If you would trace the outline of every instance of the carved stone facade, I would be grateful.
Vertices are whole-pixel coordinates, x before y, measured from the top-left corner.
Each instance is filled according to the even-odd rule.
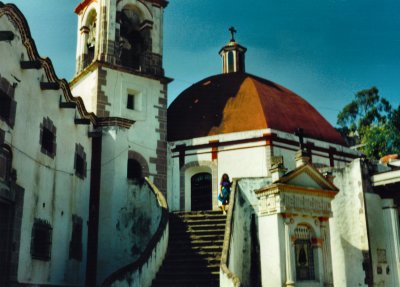
[[[260,244],[261,254],[266,254],[270,253],[268,245],[277,245],[281,255],[286,259],[281,263],[280,270],[286,270],[280,276],[270,277],[262,275],[263,285],[268,286],[333,286],[330,240],[328,219],[332,216],[331,201],[339,190],[312,166],[308,164],[303,165],[275,180],[272,184],[255,191],[258,199],[258,206],[259,228],[261,234],[276,234],[283,233],[283,241],[271,235],[263,239],[269,244]],[[273,268],[274,260],[262,260],[262,270]],[[279,225],[272,225],[273,221],[277,221]]]

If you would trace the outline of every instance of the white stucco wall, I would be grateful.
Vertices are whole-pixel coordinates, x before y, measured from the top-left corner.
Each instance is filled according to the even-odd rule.
[[[364,280],[366,275],[362,265],[363,259],[363,252],[368,253],[369,249],[366,218],[364,190],[363,182],[361,161],[358,159],[349,164],[346,168],[334,171],[335,178],[334,183],[340,191],[332,202],[333,218],[330,219],[331,235],[332,260],[334,284],[336,286],[366,286]]]
[[[262,286],[284,286],[285,280],[285,244],[284,225],[282,217],[278,214],[274,215],[259,217],[258,221],[259,233],[259,238],[262,239],[260,247],[261,268]]]
[[[71,87],[72,94],[76,97],[81,97],[83,101],[88,112],[96,113],[97,111],[96,100],[97,102],[97,89],[98,75],[98,71],[94,70],[93,72],[82,76],[82,80]]]
[[[161,210],[153,193],[146,183],[141,186],[137,184],[129,183],[125,174],[125,178],[120,178],[114,177],[114,186],[110,186],[108,194],[103,189],[100,210],[99,240],[98,267],[98,282],[100,283],[112,273],[125,266],[135,261],[140,255],[157,229],[160,222],[161,214]],[[125,181],[124,187],[116,188],[115,183]],[[103,180],[102,184],[106,190],[107,186]]]
[[[29,60],[26,51],[21,41],[21,35],[4,15],[0,20],[0,30],[7,30],[15,32],[15,39],[9,42],[0,41],[0,52],[1,56],[0,75],[11,83],[16,83],[14,98],[17,103],[15,126],[12,128],[0,120],[0,128],[6,131],[5,144],[11,147],[13,154],[12,168],[17,172],[17,184],[25,189],[24,195],[21,234],[19,249],[18,281],[31,284],[83,284],[85,278],[87,230],[86,223],[88,219],[89,178],[81,179],[76,176],[74,168],[75,144],[78,143],[82,145],[86,154],[87,169],[89,175],[91,156],[90,148],[91,142],[87,135],[88,126],[74,125],[75,109],[59,109],[59,101],[62,90],[40,90],[40,81],[48,81],[43,69],[30,69],[22,70],[20,66],[21,54],[24,60]],[[31,235],[35,217],[49,222],[53,229],[52,234],[51,257],[49,261],[36,260],[31,258]],[[54,160],[41,152],[40,137],[40,125],[45,117],[49,117],[53,122],[56,128],[56,154]],[[83,225],[82,250],[83,257],[81,262],[69,258],[69,244],[71,239],[72,225],[72,215],[76,215],[82,218]]]
[[[231,239],[228,252],[229,256],[227,268],[239,278],[243,286],[251,286],[262,279],[260,278],[255,278],[252,273],[252,269],[257,270],[257,264],[260,264],[260,258],[253,258],[257,243],[252,240],[257,237],[258,234],[256,217],[258,208],[258,202],[256,197],[254,191],[271,183],[271,179],[264,177],[262,178],[242,178],[237,180],[237,187],[235,193],[235,204],[232,220]],[[253,215],[255,221],[252,227],[252,219]],[[260,238],[259,243],[265,240]]]
[[[295,154],[299,144],[293,145],[272,140],[272,147],[266,144],[265,140],[254,140],[261,138],[266,134],[275,134],[281,139],[294,142],[299,141],[296,135],[269,129],[251,131],[217,135],[178,141],[168,143],[168,198],[171,210],[178,210],[180,209],[191,210],[186,203],[184,207],[180,206],[179,200],[181,190],[180,181],[179,153],[175,148],[180,145],[184,145],[188,148],[185,154],[184,161],[185,165],[194,162],[208,162],[212,161],[216,166],[217,173],[213,175],[214,180],[213,184],[214,188],[213,193],[217,194],[218,190],[219,181],[223,173],[228,173],[231,178],[240,177],[252,177],[265,176],[269,175],[270,159],[271,156],[283,156],[285,167],[289,170],[295,169]],[[309,142],[315,145],[315,147],[327,150],[334,148],[339,152],[345,152],[352,155],[357,155],[355,151],[345,147],[313,139],[305,139],[305,143]],[[317,163],[329,166],[330,162],[328,152],[313,151],[312,163]],[[340,167],[345,165],[351,158],[335,156],[334,161],[335,166]],[[218,147],[217,159],[212,160],[212,149],[209,143],[217,141],[222,145]],[[185,202],[190,202],[190,198],[186,196],[191,194],[187,186],[185,186]],[[213,206],[218,207],[217,197],[213,195]],[[198,146],[198,148],[192,148]]]

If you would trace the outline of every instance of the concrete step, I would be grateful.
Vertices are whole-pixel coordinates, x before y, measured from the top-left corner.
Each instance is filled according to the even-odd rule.
[[[221,246],[223,245],[223,240],[222,236],[218,237],[214,237],[214,240],[210,240],[206,237],[205,239],[195,237],[191,239],[180,239],[178,238],[173,241],[169,242],[169,247],[172,248],[178,247],[179,248],[184,248],[189,245],[195,247],[206,246],[210,246],[214,245]]]
[[[191,219],[182,219],[184,220],[179,219],[179,221],[175,219],[178,222],[174,223],[172,222],[174,221],[169,221],[171,222],[175,225],[173,226],[189,226],[193,225],[212,224],[225,224],[226,220],[226,218],[213,218],[211,219],[199,219],[195,220]]]
[[[170,214],[170,221],[169,228],[170,232],[168,249],[166,257],[152,285],[154,287],[170,286],[179,287],[183,286],[188,287],[205,286],[210,287],[219,286],[219,273],[222,248],[225,229],[226,216],[219,211],[198,211],[194,212],[176,212]]]
[[[208,252],[214,253],[217,252],[222,252],[222,246],[220,245],[199,246],[195,246],[188,245],[180,247],[178,246],[174,246],[168,249],[168,254],[185,253],[189,253]]]

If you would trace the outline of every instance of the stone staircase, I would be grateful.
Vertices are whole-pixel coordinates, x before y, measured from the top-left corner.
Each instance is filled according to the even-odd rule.
[[[223,215],[221,211],[198,211],[194,212],[182,212],[170,214],[169,225],[170,230],[168,251],[165,259],[152,285],[154,287],[179,287],[183,286],[192,287],[215,287],[219,286],[219,272],[221,255],[225,228],[226,215]]]

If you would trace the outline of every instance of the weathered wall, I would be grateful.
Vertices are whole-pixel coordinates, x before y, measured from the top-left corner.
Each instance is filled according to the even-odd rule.
[[[41,90],[40,81],[48,82],[44,69],[21,69],[20,63],[21,59],[29,60],[25,47],[23,46],[21,34],[5,15],[0,20],[0,30],[11,31],[16,35],[13,41],[0,41],[0,53],[1,57],[0,74],[2,78],[15,85],[15,91],[14,98],[17,103],[15,122],[14,128],[9,126],[0,120],[0,128],[5,131],[5,144],[11,147],[13,155],[12,167],[17,171],[17,184],[25,189],[23,205],[23,213],[21,225],[21,238],[19,246],[18,282],[34,284],[73,284],[80,285],[84,283],[86,262],[86,246],[88,211],[89,181],[88,176],[82,179],[76,176],[74,167],[75,145],[80,143],[86,153],[87,170],[90,170],[91,142],[87,135],[88,126],[75,125],[74,120],[75,114],[80,115],[75,109],[59,109],[60,94],[64,100],[62,90]],[[31,258],[31,247],[32,229],[35,218],[47,221],[52,226],[51,260],[46,261]],[[44,118],[50,118],[56,129],[56,151],[53,158],[43,153],[40,145],[41,126]],[[71,239],[73,215],[80,217],[83,223],[82,228],[82,252],[83,256],[81,261],[69,258],[69,247]]]
[[[390,271],[391,267],[388,260],[393,254],[389,254],[387,244],[389,235],[386,231],[386,223],[384,220],[382,206],[382,201],[378,194],[366,193],[365,198],[367,206],[368,226],[369,238],[371,253],[374,284],[377,286],[395,286],[390,280],[392,275],[396,273],[395,266],[392,271]]]
[[[231,239],[228,252],[229,256],[227,267],[239,278],[243,286],[255,286],[260,279],[259,277],[260,259],[257,251],[259,243],[258,230],[256,217],[257,211],[257,199],[253,191],[271,183],[269,178],[256,178],[248,179],[242,178],[237,181],[237,188],[235,194],[235,201],[232,220]]]
[[[112,181],[108,193],[102,192],[100,211],[99,240],[98,277],[98,282],[100,283],[113,272],[135,261],[140,255],[159,226],[161,214],[161,209],[158,204],[156,198],[150,188],[145,182],[143,185],[128,182],[125,174],[125,178],[119,178],[114,176],[115,181]],[[105,185],[103,190],[107,190]]]
[[[363,269],[363,265],[364,257],[369,258],[369,248],[366,217],[364,190],[363,169],[361,160],[357,159],[344,168],[334,170],[335,179],[334,183],[340,191],[332,202],[333,218],[330,219],[330,227],[332,255],[334,286],[367,286],[365,283],[366,273]]]

